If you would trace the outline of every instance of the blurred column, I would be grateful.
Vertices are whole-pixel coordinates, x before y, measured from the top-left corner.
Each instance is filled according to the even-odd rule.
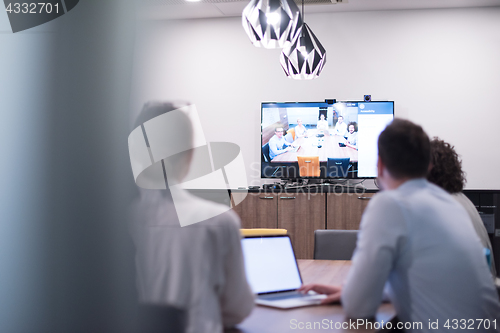
[[[132,246],[127,231],[128,207],[135,189],[130,167],[127,144],[130,82],[132,66],[134,27],[134,10],[130,0],[98,1],[82,0],[70,12],[44,25],[14,34],[4,30],[0,36],[0,58],[3,67],[0,79],[0,102],[3,128],[0,133],[2,191],[0,201],[0,332],[133,332],[135,296]]]

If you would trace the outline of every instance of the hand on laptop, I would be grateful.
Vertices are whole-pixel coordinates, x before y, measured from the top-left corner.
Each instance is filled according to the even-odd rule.
[[[302,285],[298,290],[298,291],[304,294],[310,292],[308,291],[313,291],[318,293],[327,295],[327,297],[321,301],[321,304],[326,304],[338,302],[340,301],[341,293],[342,288],[340,286],[336,286],[319,284],[310,284],[306,285]]]

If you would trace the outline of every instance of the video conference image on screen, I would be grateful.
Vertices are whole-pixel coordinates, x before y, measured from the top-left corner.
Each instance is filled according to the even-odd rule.
[[[289,179],[312,178],[324,179],[335,178],[373,178],[377,176],[377,142],[379,134],[394,119],[394,102],[379,102],[344,101],[335,103],[322,102],[262,103],[261,112],[261,178],[280,178]]]

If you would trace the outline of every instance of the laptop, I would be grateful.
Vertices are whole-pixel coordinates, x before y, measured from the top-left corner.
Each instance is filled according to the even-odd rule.
[[[326,296],[312,292],[305,294],[300,293],[296,290],[302,285],[302,281],[289,235],[276,235],[274,236],[253,236],[242,238],[243,257],[244,256],[247,279],[253,291],[257,295],[256,304],[283,309],[294,308],[315,305],[319,304]]]

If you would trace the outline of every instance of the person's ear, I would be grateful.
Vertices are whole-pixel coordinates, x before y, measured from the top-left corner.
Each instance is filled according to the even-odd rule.
[[[433,168],[433,164],[434,163],[430,162],[428,167],[428,171],[427,169],[428,173],[430,173]]]
[[[380,157],[378,157],[377,166],[377,176],[378,178],[382,178],[383,176],[383,170],[385,167],[385,166]]]

